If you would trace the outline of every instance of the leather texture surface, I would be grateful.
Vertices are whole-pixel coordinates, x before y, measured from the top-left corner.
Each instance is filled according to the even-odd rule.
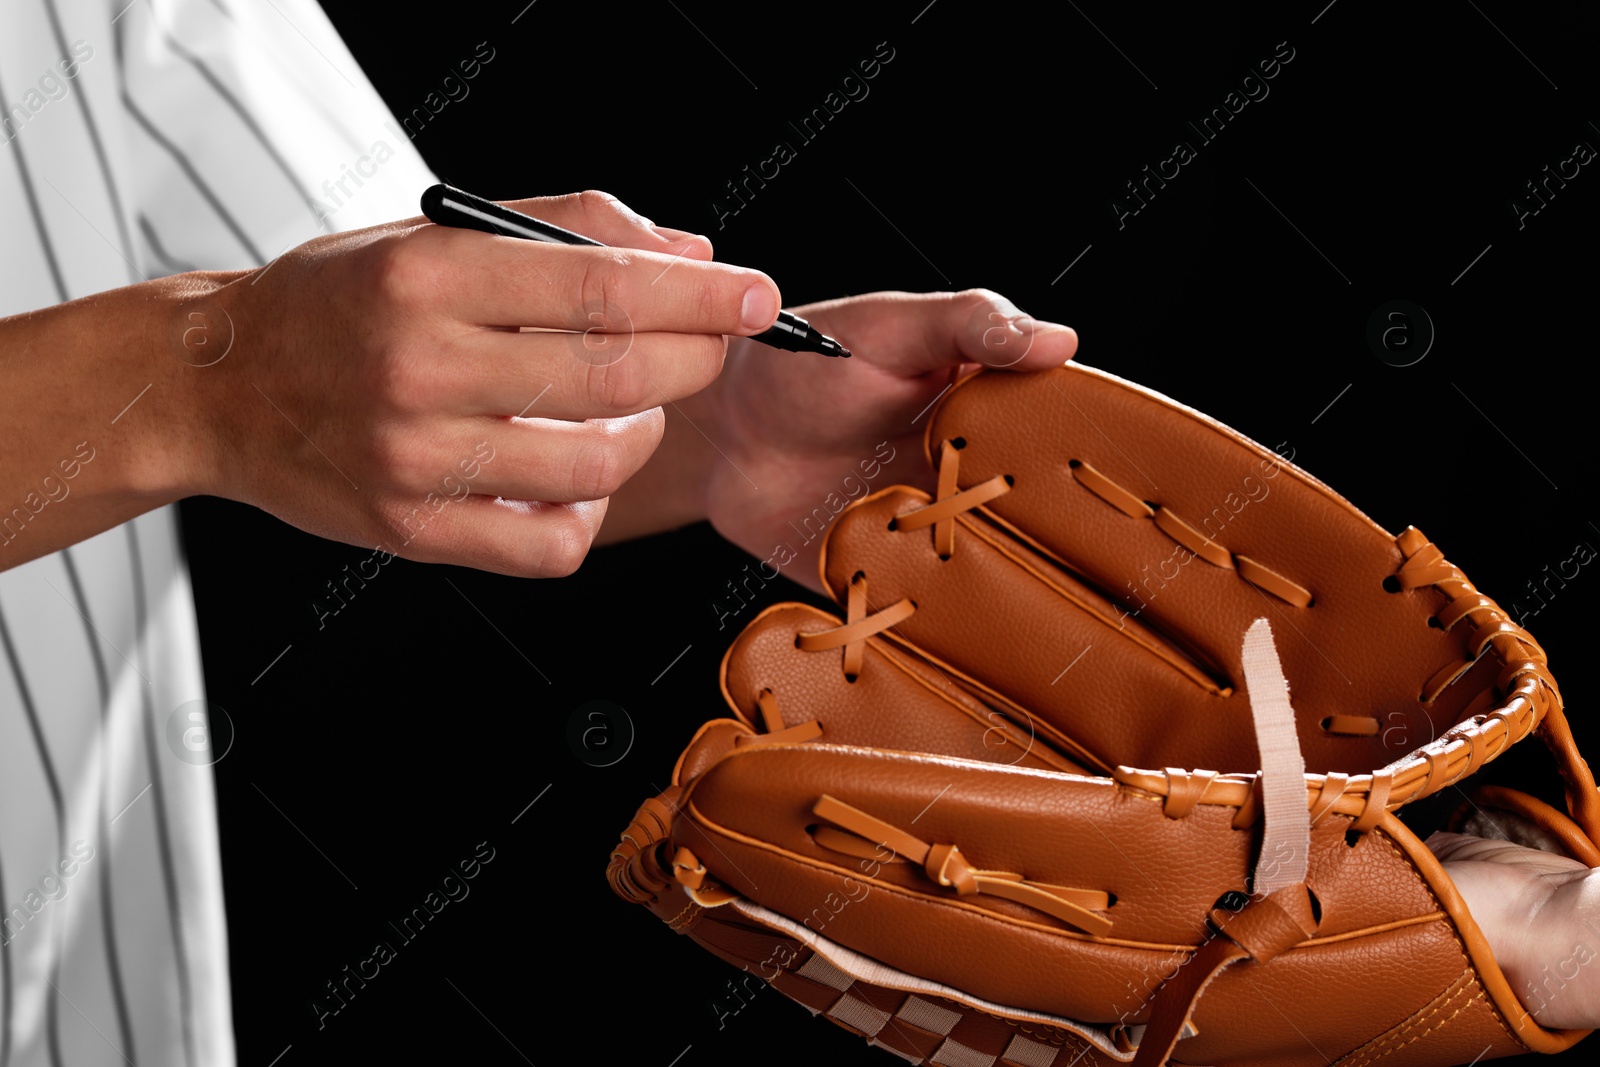
[[[1036,1066],[1076,1063],[1447,1065],[1528,1051],[1561,1051],[1584,1034],[1543,1030],[1521,1007],[1443,868],[1392,812],[1461,781],[1534,732],[1549,746],[1568,791],[1568,812],[1537,806],[1542,824],[1586,860],[1594,852],[1600,804],[1538,645],[1416,530],[1388,534],[1317,479],[1204,415],[1108,374],[1075,365],[1033,375],[977,374],[950,389],[929,420],[928,459],[940,470],[937,494],[893,486],[857,501],[830,528],[820,567],[844,618],[801,605],[775,605],[753,620],[724,657],[722,687],[734,718],[712,720],[692,739],[665,794],[647,801],[611,858],[612,888],[812,1010],[913,1063]],[[1281,857],[1261,855],[1260,764],[1239,651],[1245,630],[1268,618],[1294,709],[1311,831],[1303,884],[1252,894],[1253,881]],[[1503,807],[1536,810],[1507,793]]]

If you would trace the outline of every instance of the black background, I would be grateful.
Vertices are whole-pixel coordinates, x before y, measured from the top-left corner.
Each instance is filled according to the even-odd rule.
[[[497,199],[603,187],[658,222],[711,235],[720,258],[767,269],[790,303],[882,289],[997,288],[1031,312],[1078,328],[1081,359],[1163,391],[1294,457],[1391,531],[1416,523],[1491,596],[1529,604],[1525,585],[1600,537],[1591,468],[1592,248],[1600,179],[1587,166],[1520,229],[1510,200],[1581,141],[1597,146],[1593,6],[1459,3],[1413,11],[1361,0],[1266,5],[1031,5],[953,0],[762,7],[679,0],[627,8],[551,0],[465,5],[423,25],[348,0],[323,3],[392,110],[408,114],[484,41],[496,57],[413,141],[441,178]],[[710,606],[750,558],[704,527],[595,552],[574,578],[536,582],[395,561],[320,630],[310,601],[371,551],[315,540],[244,506],[202,499],[184,505],[211,702],[227,710],[238,736],[217,770],[239,1062],[248,1065],[419,1058],[426,1048],[476,1061],[552,1063],[582,1057],[684,1067],[751,1062],[895,1062],[767,990],[720,1024],[712,1005],[734,972],[607,891],[605,857],[641,799],[659,790],[696,723],[720,713],[716,666],[732,635]],[[1588,567],[1527,623],[1547,648],[1579,732],[1592,743]],[[1407,368],[1384,363],[1366,343],[1368,315],[1395,298],[1425,307],[1438,334],[1426,358]],[[618,763],[590,767],[568,741],[568,719],[591,699],[622,707],[636,735]],[[885,40],[895,57],[810,145],[787,129]],[[1210,145],[1183,125],[1211,109],[1283,41],[1295,57]],[[414,942],[402,945],[390,929],[485,840],[495,856]],[[1198,156],[1121,227],[1109,202],[1183,138]],[[720,229],[710,201],[784,139],[799,155]],[[386,939],[399,955],[320,1028],[310,1001]],[[802,595],[774,581],[761,604]]]

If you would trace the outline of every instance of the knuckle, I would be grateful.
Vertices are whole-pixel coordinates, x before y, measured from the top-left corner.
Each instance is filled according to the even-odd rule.
[[[579,282],[579,295],[582,309],[591,316],[580,328],[588,328],[597,325],[605,329],[629,321],[618,299],[625,291],[624,272],[631,261],[624,251],[612,249],[594,249],[594,255],[586,256],[582,275]],[[592,317],[596,312],[599,316],[598,322]]]
[[[443,480],[454,471],[454,457],[438,441],[437,424],[386,419],[375,426],[367,436],[362,470],[371,470],[374,482],[383,493],[400,494],[401,501],[413,504],[426,500],[428,493],[443,494]]]
[[[409,430],[398,426],[380,426],[373,431],[369,443],[369,461],[376,469],[383,484],[396,490],[407,493],[423,492],[429,484],[429,473],[435,469],[430,463],[426,448],[420,447],[416,435]]]
[[[588,189],[577,194],[578,206],[586,217],[596,217],[606,215],[627,215],[626,210],[619,199],[613,195],[600,190]]]
[[[579,280],[579,301],[582,309],[600,309],[602,313],[614,284],[611,279],[609,262],[598,256],[585,257],[582,274]]]
[[[409,447],[404,434],[397,432],[393,427],[381,426],[373,431],[368,444],[370,462],[383,474],[385,481],[395,481],[396,472],[403,470],[409,462]]]
[[[417,414],[437,408],[439,383],[429,371],[429,358],[403,342],[393,342],[379,347],[368,369],[366,387],[369,397],[381,409],[393,412]]]
[[[635,412],[646,406],[650,388],[638,361],[624,359],[611,364],[590,366],[588,372],[588,393],[601,414],[627,414]]]
[[[663,407],[658,406],[643,411],[628,421],[627,431],[644,453],[645,459],[652,455],[663,439],[666,425],[666,418]]]
[[[683,365],[691,369],[689,380],[695,392],[710,384],[721,371],[727,352],[728,338],[721,334],[704,334],[683,339],[688,350],[684,353]]]
[[[553,521],[538,541],[530,570],[539,577],[565,577],[574,573],[585,559],[595,532],[581,519],[574,515]]]
[[[437,530],[431,538],[428,533],[428,512],[420,500],[403,495],[390,497],[374,507],[373,521],[382,531],[384,544],[398,546],[414,555],[427,550],[423,546],[437,538]]]
[[[422,242],[409,241],[397,236],[375,242],[371,247],[371,289],[383,299],[396,306],[408,307],[418,304],[428,295],[438,291],[444,282],[443,273],[434,257],[420,250]]]
[[[591,438],[580,447],[575,455],[570,476],[574,492],[580,499],[591,500],[608,497],[622,485],[629,473],[629,455],[627,442],[619,431],[608,427],[596,428]]]
[[[706,276],[695,282],[694,309],[699,323],[709,328],[718,328],[722,324],[729,321],[738,322],[737,310],[720,278],[707,272]]]
[[[980,287],[975,287],[951,294],[951,302],[960,305],[979,307],[990,306],[1003,306],[1004,298],[999,294],[991,289]]]

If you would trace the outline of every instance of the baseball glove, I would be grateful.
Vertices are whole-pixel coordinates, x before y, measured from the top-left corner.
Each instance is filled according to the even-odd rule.
[[[611,886],[733,965],[911,1063],[1037,1067],[1074,1064],[1429,1065],[1569,1047],[1585,1032],[1545,1030],[1523,1009],[1446,872],[1397,812],[1432,795],[1464,807],[1466,780],[1532,733],[1546,742],[1565,786],[1567,811],[1499,786],[1492,802],[1531,820],[1584,862],[1600,866],[1600,794],[1573,741],[1541,648],[1413,527],[1395,537],[1287,460],[1194,410],[1106,373],[1073,364],[1037,375],[975,374],[948,391],[930,422],[926,449],[939,478],[936,495],[897,485],[856,501],[830,528],[820,567],[845,619],[792,603],[762,612],[726,653],[721,686],[734,716],[705,723],[678,762],[669,789],[644,804],[610,859]]]

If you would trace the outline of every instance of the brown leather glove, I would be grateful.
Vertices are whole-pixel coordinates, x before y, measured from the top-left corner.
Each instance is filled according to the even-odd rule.
[[[1444,1065],[1532,1050],[1560,1052],[1585,1034],[1544,1030],[1520,1005],[1446,873],[1396,810],[1463,782],[1533,732],[1549,746],[1566,789],[1567,813],[1501,786],[1493,801],[1532,819],[1586,863],[1600,863],[1600,792],[1574,745],[1542,649],[1414,528],[1393,537],[1308,473],[1201,414],[1103,372],[1072,365],[1033,375],[975,374],[948,392],[928,425],[928,454],[939,475],[937,496],[894,486],[854,503],[829,530],[821,570],[846,619],[794,604],[775,605],[751,623],[724,658],[722,687],[735,717],[706,723],[688,746],[664,795],[647,801],[610,860],[612,888],[794,999],[913,1063],[1031,1067],[1074,1064]]]

